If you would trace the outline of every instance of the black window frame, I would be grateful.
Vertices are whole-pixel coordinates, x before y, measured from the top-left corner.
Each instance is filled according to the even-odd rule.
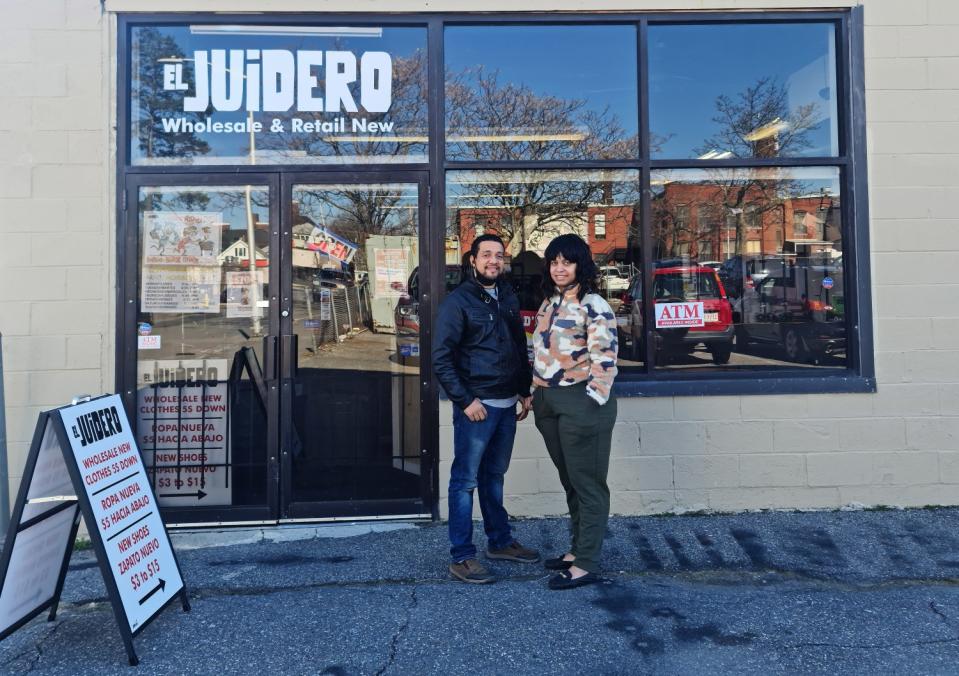
[[[429,171],[429,221],[431,250],[442,251],[446,216],[446,172],[455,170],[578,169],[634,169],[640,172],[642,270],[652,270],[650,172],[663,169],[791,167],[818,166],[839,168],[840,179],[847,318],[847,367],[814,369],[798,367],[738,373],[729,371],[695,370],[680,372],[654,368],[650,353],[644,367],[620,372],[613,390],[619,396],[719,395],[866,392],[876,391],[869,255],[863,31],[863,7],[834,10],[708,11],[588,13],[498,13],[310,14],[120,13],[117,24],[117,127],[116,190],[118,247],[117,266],[117,389],[132,397],[124,355],[129,355],[131,338],[127,333],[127,301],[137,290],[128,286],[135,263],[123,243],[130,238],[125,229],[125,187],[128,176],[163,173],[194,181],[206,174],[260,175],[283,172],[372,172],[398,169],[393,164],[256,165],[137,166],[130,164],[131,76],[130,32],[134,26],[159,25],[221,24],[424,27],[427,31],[428,161],[403,165],[404,171]],[[603,160],[496,162],[447,160],[445,135],[444,52],[445,27],[458,26],[532,25],[633,25],[637,29],[639,156],[633,159]],[[717,160],[681,159],[650,159],[648,30],[652,26],[671,24],[729,24],[826,23],[835,25],[839,154],[833,157],[749,158]],[[433,261],[425,287],[443,290],[444,261]],[[644,274],[646,297],[651,295],[652,274]],[[652,326],[652,306],[647,304],[645,326]],[[424,334],[429,336],[429,319],[425,317]],[[431,375],[429,392],[438,391]],[[651,353],[653,341],[646,341]]]

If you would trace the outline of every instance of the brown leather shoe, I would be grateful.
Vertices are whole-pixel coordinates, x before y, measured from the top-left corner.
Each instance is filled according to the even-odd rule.
[[[535,563],[540,560],[540,556],[538,552],[529,548],[523,547],[519,542],[515,540],[504,548],[498,549],[488,549],[486,555],[488,559],[496,559],[512,561],[523,563]]]
[[[494,582],[495,578],[476,558],[465,560],[461,562],[454,563],[449,566],[449,571],[454,578],[467,583],[476,584],[486,584]]]

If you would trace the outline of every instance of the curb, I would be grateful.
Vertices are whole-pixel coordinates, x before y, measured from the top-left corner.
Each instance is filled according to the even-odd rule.
[[[273,543],[289,542],[325,538],[345,538],[377,533],[408,529],[417,527],[417,522],[401,522],[379,523],[352,522],[348,523],[313,524],[304,525],[293,524],[270,525],[251,527],[225,528],[217,530],[203,529],[170,530],[169,534],[172,544],[178,550],[188,550],[238,545],[255,544],[262,542]]]

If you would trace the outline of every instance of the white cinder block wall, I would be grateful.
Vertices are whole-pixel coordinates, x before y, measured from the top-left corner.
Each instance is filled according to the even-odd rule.
[[[111,134],[109,20],[96,0],[4,0],[0,5],[0,330],[2,334],[11,499],[15,497],[38,411],[65,404],[77,393],[101,393],[113,387],[113,242]]]
[[[610,474],[614,512],[649,513],[679,510],[814,507],[835,507],[849,503],[909,505],[959,504],[959,274],[959,105],[959,3],[954,0],[864,0],[873,294],[879,390],[877,394],[621,399]],[[105,392],[113,388],[115,309],[114,193],[114,13],[125,11],[262,11],[264,3],[250,0],[106,0],[6,0],[0,4],[0,330],[3,336],[11,483],[15,492],[38,410],[64,403],[77,392]],[[516,515],[553,514],[565,509],[558,481],[535,427],[521,424],[507,485],[509,509]],[[537,10],[771,9],[833,7],[852,3],[797,0],[608,0],[598,4],[572,0],[526,0],[521,9]],[[351,11],[516,11],[516,2],[461,0],[367,0]],[[441,403],[441,511],[444,515],[451,446],[450,407]],[[272,11],[342,11],[340,4],[310,0],[277,0],[268,4]]]

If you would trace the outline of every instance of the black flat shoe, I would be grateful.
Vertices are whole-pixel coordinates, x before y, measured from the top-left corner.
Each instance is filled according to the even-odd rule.
[[[571,589],[600,582],[601,578],[593,573],[589,573],[577,578],[573,578],[570,572],[567,570],[557,574],[550,579],[548,583],[548,588],[554,590]]]
[[[575,562],[572,560],[564,560],[562,556],[554,558],[549,558],[544,561],[544,567],[549,570],[567,570]]]

